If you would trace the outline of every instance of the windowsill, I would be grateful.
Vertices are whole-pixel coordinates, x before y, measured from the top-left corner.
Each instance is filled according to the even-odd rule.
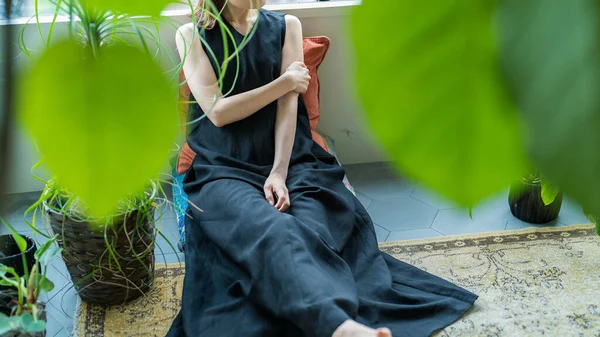
[[[349,1],[326,1],[316,2],[294,3],[290,3],[266,5],[264,8],[272,11],[283,11],[301,18],[312,17],[321,17],[347,15],[352,7],[360,5],[361,0],[353,0]],[[0,26],[10,24],[15,25],[36,24],[35,18],[19,18],[11,20],[0,20]],[[181,18],[190,16],[190,10],[167,10],[162,13],[163,17]],[[52,15],[41,15],[38,21],[43,24],[52,22]],[[68,22],[68,17],[58,17],[56,22]]]

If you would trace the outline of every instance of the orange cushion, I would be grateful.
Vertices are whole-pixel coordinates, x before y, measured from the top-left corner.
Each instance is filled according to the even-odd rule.
[[[320,135],[320,134],[313,130],[311,130],[313,140],[325,150],[328,152],[330,152],[330,150],[324,137]]]
[[[320,86],[317,72],[320,65],[323,61],[330,46],[330,39],[324,36],[310,37],[303,38],[304,61],[309,71],[311,78],[307,91],[303,96],[308,112],[311,130],[315,130],[318,124],[320,117]],[[186,141],[180,149],[177,162],[177,172],[182,175],[191,167],[195,154]],[[185,136],[186,132],[187,117],[189,106],[189,102],[190,90],[187,84],[180,85],[179,93],[180,99],[180,114],[182,129]],[[329,151],[325,141],[322,136],[313,131],[312,134],[314,140],[325,149]],[[180,83],[184,83],[186,79],[182,69],[179,76]]]
[[[315,130],[319,122],[320,116],[320,87],[319,78],[317,72],[319,67],[325,58],[325,57],[330,45],[330,39],[324,36],[318,37],[308,37],[303,39],[304,61],[309,71],[311,78],[307,92],[303,95],[306,105],[310,122],[311,129]]]

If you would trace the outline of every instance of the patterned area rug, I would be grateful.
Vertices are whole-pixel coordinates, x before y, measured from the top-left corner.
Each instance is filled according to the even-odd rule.
[[[381,245],[381,249],[389,254],[464,287],[480,295],[473,309],[464,317],[436,335],[441,336],[600,336],[600,238],[596,235],[594,226],[536,228],[523,230],[386,243]],[[75,325],[77,336],[111,337],[122,336],[164,336],[179,308],[184,271],[183,264],[157,265],[155,286],[146,296],[123,306],[103,307],[79,303]]]

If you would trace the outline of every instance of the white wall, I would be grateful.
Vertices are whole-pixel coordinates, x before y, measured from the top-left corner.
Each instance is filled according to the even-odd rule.
[[[351,6],[345,6],[323,9],[310,9],[302,8],[285,10],[287,13],[298,16],[303,24],[304,36],[326,35],[331,39],[331,47],[325,60],[319,70],[321,86],[321,119],[318,131],[334,139],[339,158],[344,164],[381,161],[383,157],[372,140],[362,118],[362,111],[356,97],[354,90],[351,72],[353,68],[352,49],[347,32]],[[31,178],[30,169],[38,160],[38,156],[29,138],[15,124],[13,128],[12,143],[12,155],[10,159],[12,172],[8,189],[9,193],[17,193],[40,190],[42,186]],[[175,34],[175,28],[171,25],[167,25],[161,32],[164,41],[172,41]],[[32,25],[28,31],[27,39],[33,41],[39,41],[36,31]],[[28,62],[27,57],[20,55],[17,60],[21,68],[27,66]],[[56,32],[57,36],[65,29],[65,24],[59,24]],[[173,16],[173,20],[183,22],[186,16]],[[31,90],[43,90],[43,88],[31,88]],[[319,4],[328,6],[327,2]],[[19,26],[17,31],[23,26]]]

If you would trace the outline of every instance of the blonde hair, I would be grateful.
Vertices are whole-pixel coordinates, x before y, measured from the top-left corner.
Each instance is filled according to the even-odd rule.
[[[217,21],[216,18],[223,10],[227,0],[199,0],[194,12],[197,25],[202,28],[209,29],[213,29]]]

